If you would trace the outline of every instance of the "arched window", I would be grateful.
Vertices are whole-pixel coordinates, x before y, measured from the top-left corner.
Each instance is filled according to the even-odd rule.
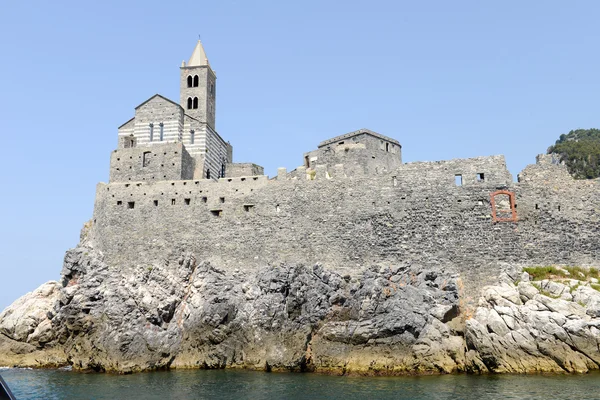
[[[153,140],[154,127],[153,123],[150,123],[149,126],[149,141],[152,142]]]
[[[191,97],[189,99],[188,97],[187,104],[187,109],[192,109],[193,101]]]
[[[193,100],[193,109],[198,109],[198,99],[196,96]]]
[[[190,130],[190,144],[194,144],[195,138],[195,132],[194,130]]]
[[[192,76],[188,76],[187,79],[187,87],[192,87]]]
[[[164,125],[162,122],[159,124],[160,130],[160,141],[163,141],[164,133]]]
[[[199,79],[198,75],[195,75],[193,79],[193,87],[198,87],[199,83]]]

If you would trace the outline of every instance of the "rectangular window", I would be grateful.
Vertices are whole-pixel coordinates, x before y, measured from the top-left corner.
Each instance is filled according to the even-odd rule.
[[[220,217],[222,213],[222,210],[212,210],[210,211],[212,215],[216,217]]]
[[[484,182],[485,176],[484,178],[484,173],[477,173],[477,182]]]
[[[160,130],[160,141],[163,141],[164,137],[164,124],[162,123],[159,124]]]
[[[147,151],[149,152],[143,152],[142,161],[142,167],[147,167],[150,163],[150,158],[151,152]]]
[[[135,202],[128,202],[128,209],[134,209],[135,205]]]
[[[255,205],[244,205],[243,208],[244,206],[244,211],[247,212],[251,212],[254,206]]]
[[[456,186],[462,186],[463,182],[462,179],[462,175],[458,174],[456,174],[455,177],[455,182]]]
[[[174,205],[176,204],[176,199],[171,199],[171,204]]]

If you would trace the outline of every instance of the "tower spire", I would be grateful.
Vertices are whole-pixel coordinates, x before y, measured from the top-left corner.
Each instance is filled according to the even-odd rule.
[[[187,64],[188,67],[199,66],[209,66],[209,62],[202,44],[201,40],[198,41],[189,60]]]

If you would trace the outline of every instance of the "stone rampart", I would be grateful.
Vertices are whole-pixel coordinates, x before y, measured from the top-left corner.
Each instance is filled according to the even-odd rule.
[[[241,177],[212,180],[115,183],[98,185],[93,225],[90,233],[93,244],[105,255],[108,265],[148,267],[173,252],[192,251],[200,259],[210,260],[225,268],[251,268],[282,263],[321,263],[349,274],[374,264],[391,265],[402,263],[436,266],[452,266],[468,272],[474,285],[497,273],[496,269],[501,263],[597,265],[600,259],[600,216],[599,181],[555,181],[531,179],[523,183],[513,183],[504,165],[504,158],[500,156],[442,162],[406,164],[386,176],[364,177],[322,177],[313,179],[307,174],[297,175],[295,179],[269,180],[265,177]],[[490,196],[500,188],[516,193],[517,222],[493,223]],[[459,172],[463,174],[464,184],[457,187],[454,176]],[[475,180],[478,173],[484,173],[484,180]],[[562,168],[550,165],[543,168]],[[529,166],[526,171],[539,167]]]

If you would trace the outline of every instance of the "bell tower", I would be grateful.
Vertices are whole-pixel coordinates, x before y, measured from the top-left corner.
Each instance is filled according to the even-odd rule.
[[[216,97],[216,75],[210,66],[204,48],[199,39],[188,62],[182,62],[180,80],[180,104],[187,114],[203,124],[207,124],[210,128],[215,129]]]

